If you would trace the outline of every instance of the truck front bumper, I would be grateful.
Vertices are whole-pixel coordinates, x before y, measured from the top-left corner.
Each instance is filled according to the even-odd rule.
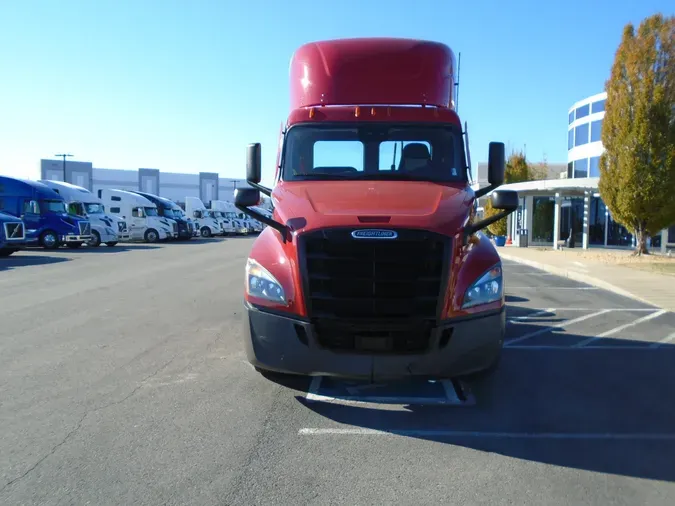
[[[83,242],[81,243],[87,242],[91,239],[91,235],[72,235],[68,234],[70,235],[63,235],[59,237],[59,239],[62,243]]]
[[[321,347],[314,332],[312,324],[306,321],[271,313],[246,303],[247,315],[244,326],[244,336],[247,358],[253,366],[267,370],[285,373],[316,376],[331,376],[366,379],[393,379],[415,376],[419,377],[450,378],[468,374],[486,369],[492,365],[503,347],[506,326],[505,309],[444,322],[433,330],[429,347],[424,353],[408,354],[376,354],[357,352],[335,351]],[[447,336],[451,328],[450,338],[444,340],[442,336]]]

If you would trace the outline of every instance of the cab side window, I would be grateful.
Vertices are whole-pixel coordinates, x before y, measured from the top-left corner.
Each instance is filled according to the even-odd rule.
[[[26,200],[24,201],[23,212],[25,214],[40,214],[39,206],[37,202],[35,201],[30,200]]]

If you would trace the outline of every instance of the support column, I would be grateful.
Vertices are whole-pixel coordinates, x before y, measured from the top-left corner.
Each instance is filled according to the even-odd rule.
[[[609,218],[609,212],[607,208],[605,206],[605,217],[604,238],[604,247],[608,247],[608,238]]]
[[[559,249],[558,247],[558,243],[560,239],[560,227],[561,205],[562,201],[559,193],[556,193],[555,196],[554,213],[553,236],[553,249],[555,250]]]
[[[533,219],[533,196],[525,196],[525,211],[524,226],[527,230],[527,246],[531,245],[532,241],[532,226],[534,222]]]
[[[582,244],[582,249],[588,249],[589,245],[590,214],[591,193],[589,191],[585,191],[584,194],[583,217]]]
[[[660,251],[662,254],[666,254],[667,252],[668,233],[668,229],[663,229],[661,232],[661,240]]]

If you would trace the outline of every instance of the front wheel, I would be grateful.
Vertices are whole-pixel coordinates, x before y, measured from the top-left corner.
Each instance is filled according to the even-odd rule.
[[[207,238],[211,237],[211,232],[209,228],[207,227],[202,227],[200,231],[202,237]]]
[[[153,243],[158,242],[159,238],[159,236],[158,232],[154,229],[148,229],[145,233],[144,237],[146,242]]]
[[[42,233],[40,239],[40,243],[44,249],[57,249],[60,245],[58,240],[58,236],[53,231],[49,230]]]
[[[101,244],[101,239],[100,234],[96,231],[92,231],[91,239],[87,242],[90,247],[99,247]]]

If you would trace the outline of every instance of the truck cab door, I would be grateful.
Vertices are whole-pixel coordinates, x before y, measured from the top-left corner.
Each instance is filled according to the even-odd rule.
[[[20,217],[24,222],[27,236],[33,237],[37,237],[39,234],[41,226],[41,221],[39,205],[37,201],[29,199],[24,199],[22,206],[22,213]],[[28,234],[31,230],[36,232]]]
[[[144,212],[141,207],[134,207],[132,210],[132,215],[130,221],[130,233],[133,239],[142,239],[144,236],[146,228],[146,221]]]

